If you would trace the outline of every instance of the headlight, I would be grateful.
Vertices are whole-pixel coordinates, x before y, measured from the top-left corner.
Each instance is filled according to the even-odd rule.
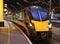
[[[29,26],[33,26],[34,25],[30,23]]]
[[[50,28],[52,28],[52,24],[50,22],[49,27]]]
[[[34,29],[35,29],[34,25],[35,24],[31,23],[29,24],[29,28]]]

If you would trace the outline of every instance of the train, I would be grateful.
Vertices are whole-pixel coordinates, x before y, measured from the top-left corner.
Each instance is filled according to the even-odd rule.
[[[20,11],[19,18],[18,20],[23,22],[24,23],[25,23],[29,30],[32,35],[34,35],[39,36],[37,37],[41,40],[48,40],[49,41],[52,37],[52,24],[50,20],[50,16],[48,12],[49,11],[47,11],[41,7],[39,6],[30,6],[28,7],[27,7]]]

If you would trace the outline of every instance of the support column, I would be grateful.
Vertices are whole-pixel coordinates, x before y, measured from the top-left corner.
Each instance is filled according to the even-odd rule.
[[[0,27],[4,27],[4,23],[3,16],[3,0],[0,0]]]

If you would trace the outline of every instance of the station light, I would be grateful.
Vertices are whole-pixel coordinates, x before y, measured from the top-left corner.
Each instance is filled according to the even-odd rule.
[[[4,12],[7,12],[7,10],[8,9],[4,8]]]
[[[7,4],[4,4],[4,8],[5,7],[3,11],[6,12],[7,12]]]
[[[32,6],[29,8],[38,8],[38,6]]]
[[[7,7],[7,4],[4,4],[4,7]]]

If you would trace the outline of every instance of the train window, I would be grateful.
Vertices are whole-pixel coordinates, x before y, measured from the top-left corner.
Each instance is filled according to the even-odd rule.
[[[30,9],[30,15],[34,21],[35,20],[42,21],[50,19],[49,18],[49,16],[47,12],[45,11],[44,11],[37,9]]]
[[[40,11],[39,13],[41,14],[38,14],[42,17],[41,18],[42,21],[50,19],[49,18],[49,16],[47,12]]]
[[[30,12],[30,18],[34,20],[40,20],[39,17],[37,10],[33,9],[35,10],[30,10],[29,14]]]
[[[23,21],[24,19],[24,12],[20,12],[19,16],[19,20]]]
[[[25,11],[21,11],[23,12],[20,12],[19,16],[19,20],[25,22],[27,22],[27,17]]]

